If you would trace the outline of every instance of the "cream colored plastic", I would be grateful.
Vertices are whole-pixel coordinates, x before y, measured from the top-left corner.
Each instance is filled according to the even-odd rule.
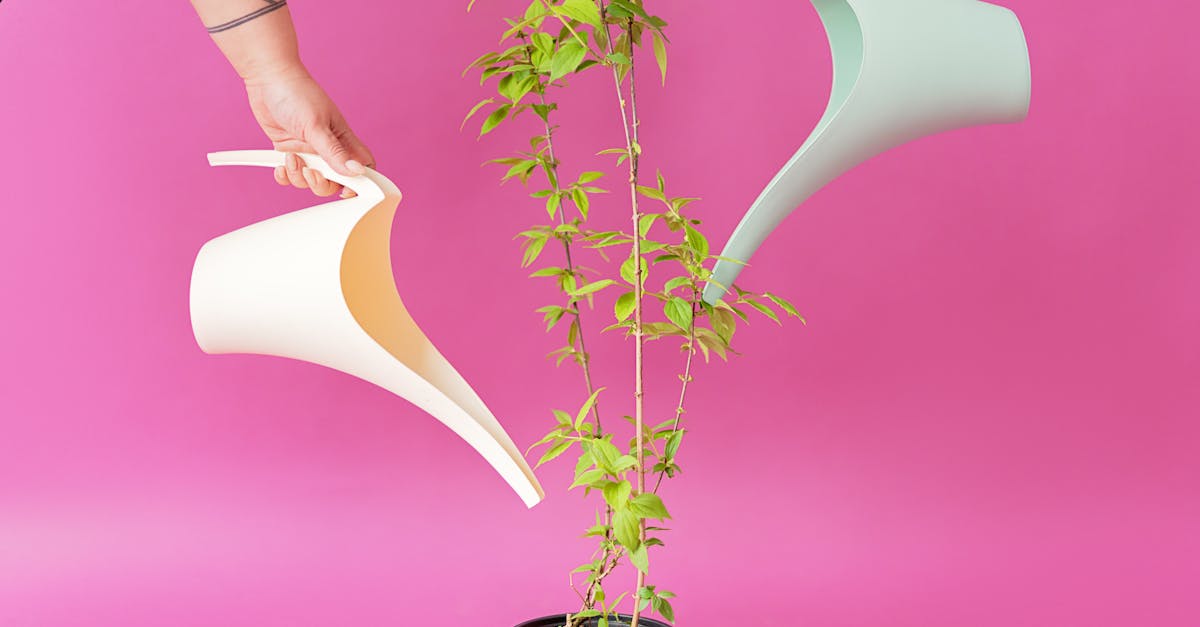
[[[531,508],[545,496],[529,466],[494,416],[414,322],[397,293],[390,260],[390,229],[401,195],[394,183],[373,170],[359,177],[342,177],[315,155],[300,155],[306,165],[356,192],[358,197],[339,200],[272,218],[213,239],[201,248],[193,269],[190,300],[192,324],[197,342],[206,353],[254,353],[307,361],[345,372],[391,391],[435,417],[477,450]],[[283,166],[285,154],[273,151],[240,151],[209,154],[210,165]]]
[[[796,208],[826,184],[871,157],[912,140],[951,129],[991,123],[1018,122],[1026,117],[1030,103],[1031,77],[1028,52],[1021,24],[1011,10],[976,0],[812,0],[828,34],[835,68],[829,105],[811,135],[770,182],[746,214],[722,251],[722,256],[746,263],[769,235]],[[738,277],[743,264],[719,260],[703,297],[713,304]]]

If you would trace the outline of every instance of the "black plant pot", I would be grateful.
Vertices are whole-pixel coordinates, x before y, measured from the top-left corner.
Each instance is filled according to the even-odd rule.
[[[517,627],[563,627],[565,624],[565,613],[556,615],[543,617],[520,623]],[[639,617],[639,627],[672,627],[666,623],[657,620],[644,617]],[[609,619],[609,627],[627,627],[631,618],[628,614],[620,614],[618,620]],[[593,618],[584,623],[584,627],[596,627],[597,623],[597,619]]]

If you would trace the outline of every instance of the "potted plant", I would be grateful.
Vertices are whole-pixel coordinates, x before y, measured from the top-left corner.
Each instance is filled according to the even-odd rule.
[[[581,368],[584,402],[569,411],[555,408],[553,428],[531,447],[538,466],[568,455],[575,461],[574,488],[596,501],[596,514],[584,533],[596,541],[595,553],[572,572],[572,586],[580,596],[578,609],[524,623],[519,627],[664,626],[647,613],[674,622],[673,593],[650,582],[652,550],[662,545],[663,522],[672,517],[660,494],[664,481],[680,475],[679,451],[687,430],[683,421],[695,357],[727,356],[738,324],[755,311],[779,323],[781,314],[800,317],[793,305],[771,293],[758,294],[735,288],[723,299],[711,304],[700,298],[716,261],[700,223],[688,213],[696,198],[670,194],[661,171],[648,178],[639,168],[647,148],[639,142],[638,88],[645,74],[639,50],[648,45],[657,68],[651,74],[665,83],[667,66],[667,21],[649,12],[644,0],[534,0],[508,21],[499,50],[487,52],[470,64],[498,94],[474,105],[466,119],[482,114],[481,135],[518,120],[533,129],[527,146],[491,162],[506,167],[502,180],[515,179],[528,186],[548,220],[521,232],[524,267],[533,268],[531,277],[554,285],[557,300],[538,309],[549,331],[565,333],[565,344],[551,354],[558,364],[569,361]],[[598,231],[589,225],[591,197],[611,190],[600,187],[605,171],[574,171],[558,157],[555,95],[563,89],[608,90],[624,133],[617,147],[603,149],[623,176],[610,176],[628,196],[627,229]],[[678,342],[682,353],[675,415],[651,417],[644,410],[644,345],[653,340]],[[588,346],[600,331],[632,343],[629,375],[635,384],[632,399],[602,398],[603,389],[594,378]],[[604,292],[617,294],[611,315],[592,321],[594,298]],[[609,578],[625,562],[635,569],[634,581],[615,585]],[[630,408],[625,416],[608,409],[624,405]]]

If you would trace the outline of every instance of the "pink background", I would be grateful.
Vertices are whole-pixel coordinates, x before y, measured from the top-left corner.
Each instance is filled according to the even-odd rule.
[[[1179,0],[1127,4],[1009,0],[1027,29],[1034,65],[1034,105],[1026,124],[956,131],[892,151],[833,183],[787,222],[743,276],[748,286],[790,295],[809,317],[810,326],[755,324],[737,335],[744,357],[700,370],[681,476],[665,493],[678,522],[654,562],[653,581],[678,593],[680,625],[961,626],[1185,626],[1200,617],[1199,247],[1197,5]],[[314,202],[304,192],[279,190],[263,170],[207,168],[205,151],[264,146],[238,84],[184,2],[73,3],[9,0],[0,7],[0,285],[4,293],[0,320],[0,626],[297,625],[512,625],[522,619],[573,607],[564,573],[584,558],[590,507],[566,491],[568,463],[539,472],[550,498],[529,512],[472,450],[404,401],[340,373],[277,358],[203,355],[190,336],[186,294],[193,255],[207,238]],[[415,316],[524,446],[548,428],[548,409],[581,401],[578,373],[542,360],[554,345],[531,310],[553,298],[545,285],[525,280],[511,234],[540,219],[537,206],[478,164],[519,144],[528,133],[515,127],[481,141],[457,130],[462,114],[485,93],[460,68],[495,40],[504,3],[486,0],[468,17],[461,2],[294,3],[307,60],[406,195],[394,231],[396,276]],[[698,210],[719,245],[767,179],[801,142],[824,108],[829,76],[827,43],[809,4],[777,2],[737,16],[717,4],[662,0],[674,42],[668,88],[647,87],[642,104],[649,171],[663,166],[671,191],[705,197]],[[591,152],[620,142],[608,83],[597,74],[564,104],[562,143],[569,171],[593,167]],[[595,355],[611,413],[625,397],[628,345],[608,336]],[[650,408],[666,413],[678,357],[656,346]],[[596,211],[625,215],[613,198]]]

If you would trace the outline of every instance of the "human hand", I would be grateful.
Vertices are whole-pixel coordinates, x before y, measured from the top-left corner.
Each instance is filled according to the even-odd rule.
[[[276,150],[288,153],[285,166],[274,169],[278,184],[310,189],[318,196],[329,196],[341,190],[343,198],[354,196],[353,192],[327,179],[315,169],[307,168],[294,152],[318,153],[337,173],[347,176],[361,175],[375,163],[371,153],[353,132],[336,106],[319,84],[302,67],[246,79],[247,94],[253,114]]]

